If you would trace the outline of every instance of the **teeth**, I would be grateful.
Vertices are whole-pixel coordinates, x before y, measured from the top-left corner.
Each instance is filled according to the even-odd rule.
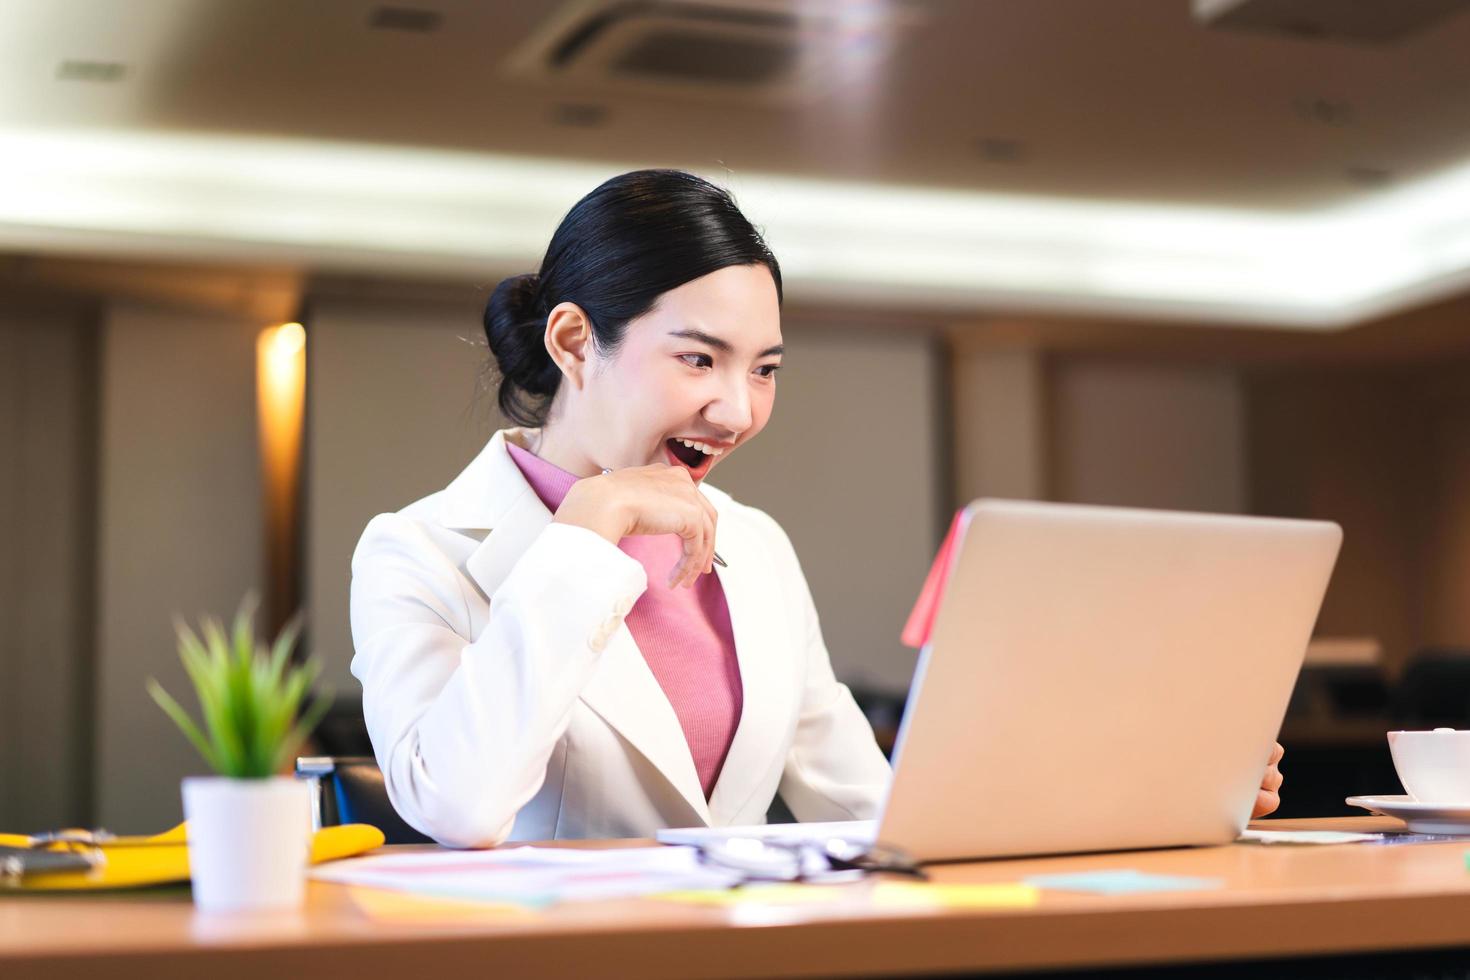
[[[724,450],[710,447],[702,443],[678,437],[677,441],[686,446],[697,450],[707,455],[719,456]]]

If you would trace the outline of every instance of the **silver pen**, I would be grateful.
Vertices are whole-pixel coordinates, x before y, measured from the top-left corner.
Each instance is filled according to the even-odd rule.
[[[728,567],[728,565],[717,552],[713,552],[712,557],[713,563],[722,567]],[[609,475],[614,471],[609,468],[602,468],[601,471],[602,475]]]

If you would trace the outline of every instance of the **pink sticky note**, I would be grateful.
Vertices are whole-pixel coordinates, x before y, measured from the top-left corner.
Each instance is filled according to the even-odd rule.
[[[927,575],[918,598],[901,633],[901,642],[906,646],[917,649],[923,647],[928,641],[947,579],[964,527],[964,510],[957,511]]]

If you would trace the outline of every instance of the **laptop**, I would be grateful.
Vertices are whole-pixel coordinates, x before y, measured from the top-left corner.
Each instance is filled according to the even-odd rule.
[[[1321,605],[1343,536],[1336,523],[981,499],[960,512],[934,617],[921,651],[895,747],[893,777],[876,821],[673,829],[657,834],[664,843],[699,843],[741,837],[794,841],[835,837],[894,846],[920,862],[1226,843],[1239,836],[1247,822]]]

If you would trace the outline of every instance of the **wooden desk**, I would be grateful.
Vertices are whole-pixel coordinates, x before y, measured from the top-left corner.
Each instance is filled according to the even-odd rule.
[[[107,975],[266,980],[297,976],[324,977],[594,976],[661,977],[904,975],[943,970],[996,971],[1337,954],[1359,951],[1470,947],[1470,881],[1463,842],[1412,845],[1271,846],[1253,845],[971,863],[936,867],[934,878],[945,883],[1011,881],[1036,873],[1118,868],[1224,878],[1221,890],[1109,897],[1047,892],[1035,909],[938,911],[821,905],[705,907],[646,900],[565,905],[535,914],[420,922],[376,920],[346,887],[313,882],[305,910],[277,916],[211,918],[194,912],[186,889],[85,897],[6,896],[0,899],[0,977],[79,977],[102,967]],[[1280,828],[1397,829],[1397,822],[1367,818],[1265,822]]]

